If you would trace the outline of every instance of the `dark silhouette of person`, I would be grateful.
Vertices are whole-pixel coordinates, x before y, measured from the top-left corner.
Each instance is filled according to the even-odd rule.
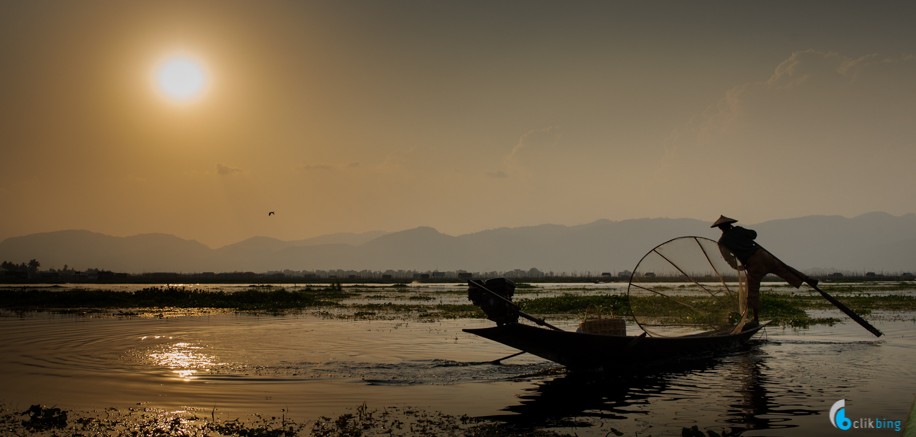
[[[796,288],[800,287],[802,283],[817,284],[817,280],[813,279],[784,263],[754,241],[757,236],[755,231],[738,226],[732,226],[738,221],[723,215],[710,226],[719,228],[722,232],[718,245],[725,259],[733,268],[746,271],[748,295],[747,294],[748,306],[753,315],[753,323],[759,323],[759,313],[761,302],[759,290],[761,281],[767,274],[772,273],[787,281],[791,285]],[[736,257],[740,264],[735,261]]]

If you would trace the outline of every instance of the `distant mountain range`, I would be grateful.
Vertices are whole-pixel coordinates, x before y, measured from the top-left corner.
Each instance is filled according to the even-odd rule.
[[[535,268],[545,272],[586,273],[617,272],[633,269],[642,256],[656,245],[678,236],[695,235],[718,239],[718,230],[709,228],[710,223],[693,219],[635,219],[619,221],[601,220],[578,226],[545,225],[495,229],[457,236],[446,235],[426,226],[392,233],[336,234],[295,241],[256,237],[217,249],[167,234],[146,234],[127,237],[118,237],[82,230],[50,232],[10,238],[0,242],[0,260],[19,263],[35,258],[46,268],[61,268],[65,265],[78,269],[94,268],[129,273],[158,272],[208,272],[306,270],[391,270],[495,272]],[[757,231],[759,242],[785,261],[802,270],[817,274],[837,271],[859,273],[870,271],[889,273],[916,272],[916,215],[893,216],[885,213],[869,213],[858,217],[814,216],[770,221],[747,226]]]

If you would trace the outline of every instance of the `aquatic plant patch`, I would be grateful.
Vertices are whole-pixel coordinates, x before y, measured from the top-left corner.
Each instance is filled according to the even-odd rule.
[[[237,292],[211,291],[192,289],[181,287],[148,287],[133,292],[89,289],[76,289],[60,291],[45,289],[32,289],[28,288],[0,290],[0,308],[20,310],[39,310],[85,308],[217,308],[243,310],[248,311],[313,307],[318,306],[336,304],[337,300],[350,296],[350,294],[336,289],[306,290],[264,289],[252,288]]]
[[[261,436],[269,437],[318,436],[368,436],[372,435],[403,436],[423,435],[480,437],[485,436],[525,436],[544,437],[568,435],[493,422],[464,416],[458,416],[411,407],[390,407],[371,409],[363,404],[336,417],[323,417],[301,420],[293,417],[285,410],[274,416],[254,415],[247,418],[224,419],[217,416],[217,410],[187,409],[175,412],[140,407],[123,410],[110,408],[100,412],[64,410],[60,408],[34,405],[24,412],[12,411],[0,404],[0,428],[11,435],[126,435],[149,436]]]

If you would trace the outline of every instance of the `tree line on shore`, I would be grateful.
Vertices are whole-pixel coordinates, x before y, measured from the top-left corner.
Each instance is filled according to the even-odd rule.
[[[41,263],[35,259],[19,263],[7,261],[0,262],[0,282],[7,283],[181,283],[298,283],[321,282],[369,282],[394,283],[411,281],[432,282],[452,282],[483,278],[501,277],[532,282],[627,282],[632,272],[626,270],[613,274],[609,272],[543,272],[536,268],[503,271],[469,272],[461,270],[449,271],[389,270],[384,271],[370,270],[323,270],[301,271],[288,270],[269,272],[151,272],[135,274],[113,272],[108,270],[93,268],[80,271],[66,265],[61,269],[52,268],[41,271]],[[846,281],[879,280],[914,280],[913,273],[880,273],[876,272],[854,273],[835,272],[817,277],[822,280]],[[666,281],[665,277],[656,277],[657,281]]]

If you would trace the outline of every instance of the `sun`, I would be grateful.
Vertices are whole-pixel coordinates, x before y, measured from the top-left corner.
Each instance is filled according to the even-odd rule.
[[[156,66],[153,77],[156,90],[169,101],[177,103],[189,103],[200,99],[206,92],[209,80],[206,68],[200,60],[188,54],[177,54],[166,57]]]

